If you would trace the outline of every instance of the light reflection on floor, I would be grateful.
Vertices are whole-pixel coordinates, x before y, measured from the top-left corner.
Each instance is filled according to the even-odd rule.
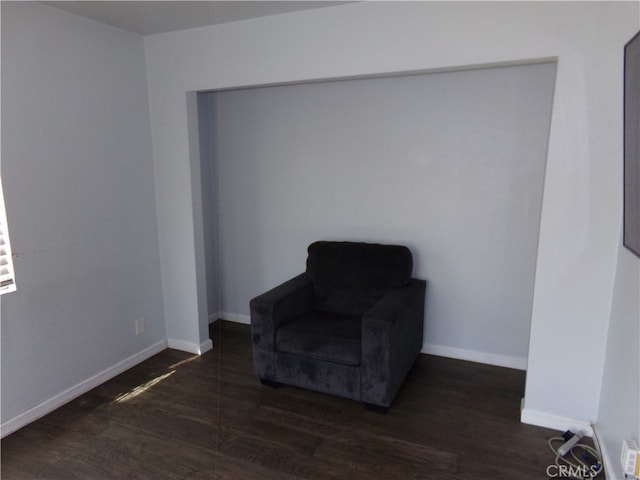
[[[176,373],[176,370],[172,370],[167,373],[159,376],[143,384],[136,387],[130,391],[119,396],[115,399],[115,403],[121,403],[126,402],[140,395],[167,378]]]
[[[200,358],[200,355],[193,355],[169,366],[169,371],[152,379],[147,382],[136,387],[129,391],[118,396],[114,401],[116,403],[123,403],[137,397],[162,381],[174,374],[178,368],[199,358]]]
[[[169,366],[170,369],[174,369],[188,363],[201,357],[201,356],[197,354],[183,360]]]

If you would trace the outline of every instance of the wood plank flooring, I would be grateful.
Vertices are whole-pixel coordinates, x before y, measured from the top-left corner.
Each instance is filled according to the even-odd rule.
[[[207,479],[276,480],[325,479],[534,480],[546,478],[546,467],[554,461],[546,440],[559,432],[519,423],[520,403],[524,389],[524,372],[425,355],[420,357],[387,415],[370,412],[357,402],[291,387],[272,389],[262,386],[252,373],[249,326],[220,321],[211,326],[214,349],[199,357],[168,349],[1,441],[2,480],[37,479],[59,480],[144,479]]]

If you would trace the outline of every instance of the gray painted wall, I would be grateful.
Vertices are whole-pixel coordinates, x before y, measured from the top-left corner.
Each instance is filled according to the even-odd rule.
[[[138,36],[77,17],[35,2],[2,2],[2,172],[18,290],[1,298],[2,332],[2,423],[64,392],[167,337],[163,309],[153,178],[153,166],[143,40]],[[134,323],[136,318],[145,318],[145,333],[136,337]]]
[[[206,94],[216,102],[215,142],[220,180],[209,189],[219,194],[219,219],[211,215],[209,222],[219,222],[221,281],[219,285],[222,311],[247,316],[249,298],[304,270],[307,245],[316,239],[347,239],[408,244],[415,255],[415,275],[428,280],[425,340],[431,349],[450,348],[503,357],[526,365],[542,191],[555,72],[554,63],[435,74],[282,86]]]

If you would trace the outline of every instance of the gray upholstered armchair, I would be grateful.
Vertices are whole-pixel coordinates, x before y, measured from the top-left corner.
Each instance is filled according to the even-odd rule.
[[[276,386],[282,383],[332,394],[364,402],[370,408],[382,411],[388,409],[422,347],[426,281],[411,278],[413,263],[411,252],[404,246],[322,241],[309,245],[306,272],[251,300],[251,322],[254,370],[264,385]]]

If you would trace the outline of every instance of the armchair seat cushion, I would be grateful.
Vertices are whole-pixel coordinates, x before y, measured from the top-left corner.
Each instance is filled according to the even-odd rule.
[[[276,337],[276,350],[280,352],[294,354],[313,359],[328,361],[340,364],[356,366],[360,364],[361,358],[361,320],[359,316],[346,315],[317,311],[312,311],[299,318],[287,323],[278,329]]]

